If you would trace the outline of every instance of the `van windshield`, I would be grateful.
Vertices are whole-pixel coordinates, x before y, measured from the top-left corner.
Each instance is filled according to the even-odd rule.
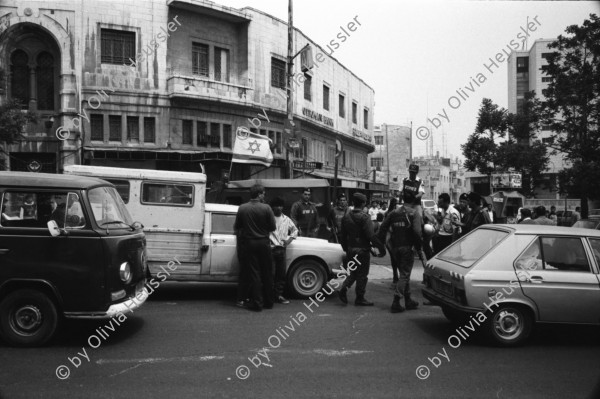
[[[123,228],[124,225],[130,226],[133,222],[131,215],[130,215],[116,190],[112,187],[98,187],[88,191],[88,198],[97,224],[102,228]]]

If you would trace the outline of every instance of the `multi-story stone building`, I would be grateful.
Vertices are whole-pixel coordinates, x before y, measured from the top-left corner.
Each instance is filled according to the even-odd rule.
[[[554,50],[548,48],[548,44],[556,39],[537,39],[529,51],[513,51],[508,59],[508,112],[517,113],[521,111],[525,93],[529,91],[535,91],[536,97],[543,102],[545,97],[542,92],[552,79],[545,74],[546,56]],[[549,154],[550,161],[541,181],[537,183],[534,191],[536,198],[544,199],[558,199],[557,178],[559,172],[569,165],[565,163],[563,154]],[[543,142],[547,142],[555,133],[550,130],[548,126],[543,125],[537,137]]]
[[[435,157],[426,157],[424,156],[416,158],[412,161],[420,166],[419,174],[418,175],[423,181],[425,192],[423,199],[431,199],[437,202],[438,196],[442,193],[448,193],[452,202],[458,203],[460,194],[468,191],[466,178],[464,169],[457,158],[455,159],[440,157],[438,152]]]
[[[408,167],[412,158],[412,132],[410,126],[390,125],[384,124],[374,126],[374,137],[375,151],[369,155],[369,164],[371,171],[371,179],[374,175],[377,183],[388,186],[392,195],[397,195],[400,187],[400,183],[403,178],[408,176]]]
[[[84,164],[188,171],[200,171],[203,164],[210,182],[219,180],[223,172],[231,169],[231,179],[285,177],[287,138],[283,128],[286,117],[286,90],[287,26],[285,22],[253,8],[233,9],[204,0],[60,2],[5,0],[0,6],[0,68],[7,73],[1,86],[0,101],[13,98],[21,99],[24,107],[37,112],[41,122],[28,127],[21,142],[7,146],[3,164],[12,170],[60,172],[65,164]],[[290,162],[305,159],[318,168],[297,170],[296,175],[303,173],[333,178],[336,137],[344,143],[338,173],[345,186],[367,189],[368,179],[360,177],[368,174],[367,155],[375,149],[372,140],[374,104],[374,90],[332,57],[334,50],[315,43],[298,29],[294,29],[294,54],[308,44],[312,49],[315,66],[306,76],[301,73],[300,56],[294,61],[294,119],[300,148],[290,151]],[[270,168],[230,163],[236,128],[243,126],[272,138],[274,145],[274,162]],[[359,17],[343,27],[349,36],[360,27]]]

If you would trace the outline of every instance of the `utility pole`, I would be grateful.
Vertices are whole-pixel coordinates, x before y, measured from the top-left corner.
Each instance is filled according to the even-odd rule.
[[[387,166],[386,165],[387,176],[388,194],[389,196],[390,186],[390,171],[389,154],[389,150],[388,131],[388,126],[389,125],[385,124],[386,140],[386,160]]]
[[[295,141],[295,134],[293,118],[293,0],[288,0],[288,44],[287,67],[287,114],[287,124],[289,128],[289,132]],[[289,180],[293,178],[293,171],[292,164],[290,161],[290,153],[291,149],[290,144],[290,137],[288,134],[286,146],[286,176]]]

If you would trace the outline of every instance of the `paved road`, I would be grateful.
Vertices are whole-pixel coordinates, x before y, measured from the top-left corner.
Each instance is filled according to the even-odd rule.
[[[275,398],[584,398],[593,388],[599,375],[600,347],[597,328],[554,327],[539,329],[527,346],[515,349],[503,349],[489,346],[479,334],[453,343],[456,348],[449,347],[448,338],[456,333],[437,307],[421,305],[418,310],[397,314],[388,313],[392,298],[390,272],[383,257],[380,266],[373,266],[367,296],[377,304],[371,308],[344,306],[335,295],[315,304],[308,300],[295,300],[289,305],[277,305],[273,310],[254,313],[234,307],[235,287],[223,284],[163,283],[144,307],[120,323],[68,322],[57,340],[47,348],[19,349],[0,346],[0,398]],[[55,375],[58,365],[69,366],[70,378],[61,381]],[[416,370],[420,365],[428,366],[430,374],[427,379],[417,379]],[[422,269],[416,269],[413,283],[417,298],[423,303],[418,289]]]

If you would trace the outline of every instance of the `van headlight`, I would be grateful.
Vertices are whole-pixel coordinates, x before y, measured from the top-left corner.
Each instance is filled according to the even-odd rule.
[[[130,283],[132,279],[131,269],[129,263],[125,262],[121,264],[119,271],[119,275],[121,280],[126,284]]]

